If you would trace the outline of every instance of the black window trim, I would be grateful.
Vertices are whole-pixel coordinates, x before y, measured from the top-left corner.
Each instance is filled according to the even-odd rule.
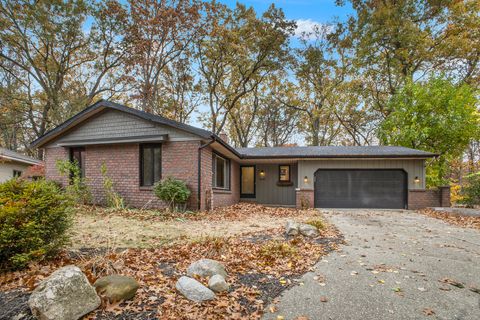
[[[212,152],[212,189],[216,190],[231,191],[231,159],[217,152]],[[225,160],[227,163],[228,172],[226,177],[228,177],[228,185],[225,187],[217,187],[215,186],[216,182],[216,168],[215,157],[219,157]]]
[[[155,182],[151,185],[145,185],[143,179],[143,152],[145,148],[145,147],[150,148],[160,148],[160,180],[162,177],[162,172],[163,174],[162,166],[163,152],[161,143],[142,143],[144,144],[139,144],[139,187],[144,188],[152,188],[156,182]],[[152,168],[152,174],[154,174],[154,168]],[[153,166],[153,161],[152,164]]]
[[[281,183],[288,183],[292,182],[291,179],[291,165],[289,164],[281,164],[279,165],[278,166],[278,182]],[[282,180],[280,179],[281,175],[281,167],[284,167],[287,166],[289,167],[288,172],[288,180]]]

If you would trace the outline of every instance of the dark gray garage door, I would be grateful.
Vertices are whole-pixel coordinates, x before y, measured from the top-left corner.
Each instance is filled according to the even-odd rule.
[[[326,170],[320,169],[315,174],[315,207],[322,208],[389,208],[402,209],[406,208],[407,179],[406,174],[403,170],[342,170]]]

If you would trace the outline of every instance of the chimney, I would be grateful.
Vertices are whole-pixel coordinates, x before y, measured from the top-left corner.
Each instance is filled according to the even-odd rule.
[[[229,143],[228,139],[228,135],[224,132],[222,131],[219,135],[219,136],[224,142]]]

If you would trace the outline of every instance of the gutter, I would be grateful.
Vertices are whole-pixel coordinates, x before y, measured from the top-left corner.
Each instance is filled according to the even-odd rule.
[[[206,143],[199,146],[198,151],[198,167],[197,171],[198,173],[198,177],[197,188],[198,186],[197,193],[197,197],[198,201],[197,208],[199,211],[201,208],[201,152],[202,150],[210,145],[215,142],[215,139],[212,139],[212,140]]]

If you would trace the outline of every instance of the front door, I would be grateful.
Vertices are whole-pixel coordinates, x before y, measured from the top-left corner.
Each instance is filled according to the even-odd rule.
[[[241,166],[240,168],[241,172],[240,176],[240,180],[241,198],[254,198],[256,197],[255,192],[256,188],[255,187],[255,173],[256,171],[255,166]]]

